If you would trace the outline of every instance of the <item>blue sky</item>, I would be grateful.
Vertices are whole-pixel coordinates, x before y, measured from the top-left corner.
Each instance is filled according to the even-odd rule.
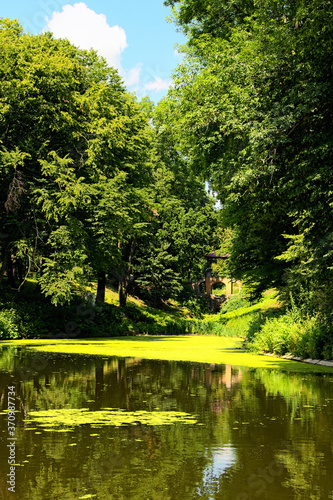
[[[181,56],[175,50],[175,43],[183,44],[186,39],[176,31],[174,24],[166,22],[166,17],[170,14],[170,10],[163,5],[163,0],[27,0],[10,0],[1,6],[0,17],[17,18],[27,32],[37,34],[46,29],[53,32],[55,37],[67,37],[72,43],[86,49],[92,47],[105,57],[110,65],[117,67],[129,90],[136,92],[139,98],[148,94],[156,103],[167,93],[167,89],[170,84],[170,78],[173,70],[181,60]]]

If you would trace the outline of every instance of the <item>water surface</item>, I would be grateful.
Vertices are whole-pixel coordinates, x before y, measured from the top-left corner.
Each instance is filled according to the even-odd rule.
[[[1,390],[0,417],[0,471],[0,498],[25,500],[128,499],[147,500],[210,499],[241,500],[264,499],[312,500],[333,499],[333,375],[327,374],[285,373],[279,370],[241,368],[225,365],[50,353],[38,353],[26,348],[2,346],[0,356]],[[6,478],[8,472],[7,386],[14,386],[16,393],[16,492],[8,492]]]

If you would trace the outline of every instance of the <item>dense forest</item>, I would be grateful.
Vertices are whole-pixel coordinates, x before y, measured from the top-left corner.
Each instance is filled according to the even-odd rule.
[[[277,289],[281,306],[273,319],[261,314],[244,333],[254,349],[282,353],[288,352],[331,359],[333,355],[333,220],[332,125],[333,105],[332,72],[333,65],[332,6],[330,0],[296,0],[288,2],[261,0],[168,0],[164,3],[172,7],[173,20],[189,41],[179,49],[184,59],[175,71],[171,90],[156,106],[147,97],[139,101],[127,91],[119,75],[95,51],[83,51],[49,33],[27,35],[16,21],[0,20],[0,63],[1,291],[0,338],[44,335],[57,324],[56,320],[77,322],[78,303],[91,300],[88,290],[96,290],[96,306],[103,309],[98,316],[107,324],[126,322],[125,318],[145,323],[141,310],[128,306],[128,295],[137,296],[156,311],[165,310],[171,298],[175,307],[187,306],[191,316],[213,325],[210,317],[203,318],[206,303],[186,285],[204,275],[207,265],[204,255],[213,250],[230,254],[227,261],[213,267],[213,272],[243,282],[243,292],[234,305],[252,307],[267,289]],[[118,307],[103,307],[107,287],[119,293]],[[177,325],[177,315],[166,330],[169,334],[190,331]],[[93,316],[87,330],[105,331]],[[213,321],[225,325],[224,308]],[[23,323],[31,326],[24,332]]]

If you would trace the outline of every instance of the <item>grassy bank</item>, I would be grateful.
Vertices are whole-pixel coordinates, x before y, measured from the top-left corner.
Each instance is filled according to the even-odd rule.
[[[316,315],[307,315],[293,304],[290,308],[282,307],[279,302],[277,292],[271,289],[263,294],[262,299],[255,304],[250,304],[243,298],[232,298],[217,316],[208,315],[202,320],[192,322],[194,332],[200,334],[212,334],[220,336],[241,337],[246,338],[246,347],[252,352],[260,354],[273,354],[281,356],[287,354],[303,358],[333,360],[333,318]]]
[[[249,329],[253,328],[263,316],[269,314],[270,310],[275,311],[278,306],[274,292],[268,292],[259,304],[251,305],[242,299],[237,301],[237,297],[230,302],[220,314],[203,314],[174,301],[169,301],[160,309],[151,307],[143,301],[137,298],[129,296],[126,307],[120,309],[117,292],[109,287],[106,291],[105,305],[98,304],[92,305],[89,293],[93,295],[95,291],[95,285],[83,292],[79,290],[75,300],[69,305],[61,307],[54,307],[36,288],[36,283],[32,280],[27,282],[20,293],[7,291],[2,297],[0,304],[0,339],[63,337],[75,338],[108,337],[143,334],[148,335],[171,335],[192,334],[226,336],[234,337],[246,335]],[[234,306],[239,308],[233,311]]]
[[[95,285],[83,292],[79,290],[76,299],[69,305],[58,307],[53,306],[38,290],[34,281],[28,281],[20,293],[7,291],[2,293],[0,303],[0,339],[37,338],[61,338],[109,337],[142,334],[157,335],[190,333],[189,326],[190,314],[188,310],[173,302],[166,303],[162,310],[150,307],[142,301],[134,297],[129,297],[126,308],[119,308],[118,295],[114,290],[109,288],[106,292],[105,304],[92,304],[90,295],[95,293]]]
[[[281,308],[275,290],[270,290],[264,293],[261,300],[254,304],[242,297],[236,296],[230,299],[228,303],[222,307],[220,313],[216,315],[206,315],[200,320],[192,320],[192,325],[193,333],[204,335],[212,335],[234,337],[246,337],[251,333],[257,331],[267,318],[275,317],[281,313]]]
[[[132,335],[177,335],[192,334],[234,337],[247,336],[249,332],[255,331],[265,318],[277,312],[280,308],[274,291],[268,291],[260,302],[252,305],[243,298],[235,296],[218,314],[203,314],[199,311],[193,311],[193,307],[186,307],[186,303],[182,305],[174,301],[169,301],[159,309],[151,307],[143,301],[135,297],[129,297],[125,308],[120,308],[116,291],[110,288],[106,290],[105,305],[91,304],[91,298],[95,291],[94,286],[84,291],[78,292],[76,299],[69,305],[55,308],[36,288],[36,282],[28,281],[20,293],[8,292],[2,296],[0,304],[0,339],[32,338],[75,338],[110,337]]]

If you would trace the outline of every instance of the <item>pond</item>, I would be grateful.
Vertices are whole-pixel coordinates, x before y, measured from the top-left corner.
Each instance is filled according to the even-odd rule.
[[[280,499],[312,500],[333,499],[333,376],[329,373],[289,373],[275,369],[241,367],[221,364],[53,353],[3,345],[0,349],[1,395],[0,412],[1,460],[0,498],[26,500],[118,499],[159,500],[221,499],[225,500]],[[10,399],[10,407],[15,413],[8,428],[8,393],[15,393],[14,399]],[[15,465],[10,471],[9,458],[15,456]],[[8,491],[11,479],[14,484],[15,491]]]

